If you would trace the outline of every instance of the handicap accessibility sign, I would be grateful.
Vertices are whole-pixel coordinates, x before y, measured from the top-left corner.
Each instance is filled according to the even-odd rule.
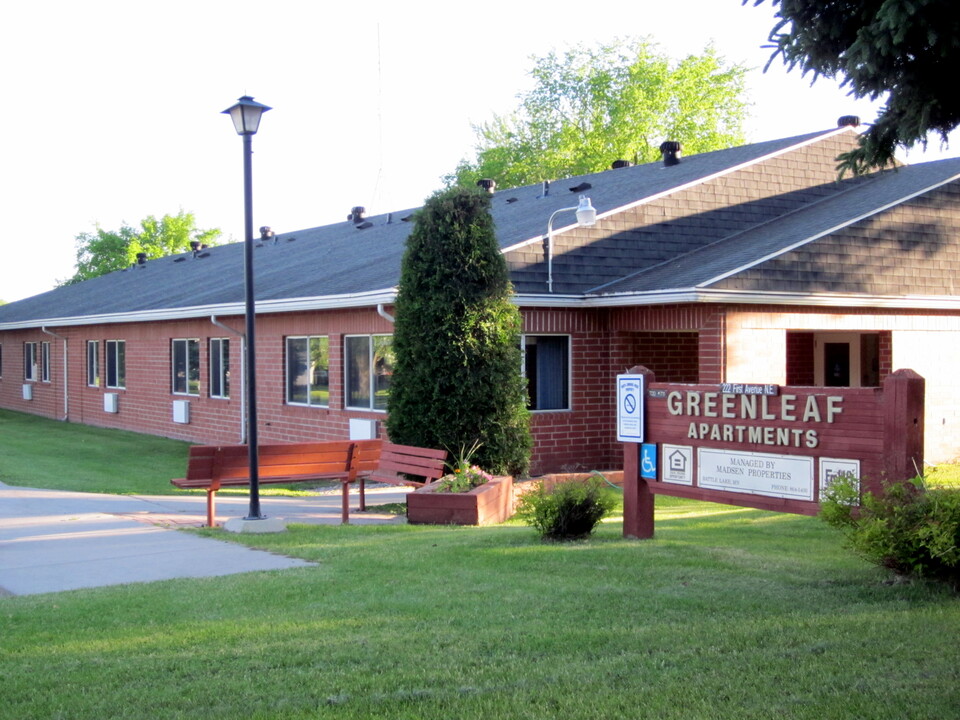
[[[641,445],[640,462],[641,477],[645,479],[657,480],[657,444],[645,443]]]
[[[641,375],[617,375],[617,420],[618,442],[643,442],[644,436],[644,385],[645,377]]]

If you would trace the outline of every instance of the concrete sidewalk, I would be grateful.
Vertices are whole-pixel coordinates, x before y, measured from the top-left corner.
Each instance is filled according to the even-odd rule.
[[[27,595],[120,584],[179,578],[219,576],[254,571],[307,567],[310,563],[218,540],[175,531],[175,527],[200,526],[205,522],[206,504],[205,494],[176,496],[120,496],[23,488],[0,484],[0,595]],[[261,513],[293,523],[340,524],[340,491],[331,494],[298,498],[261,496]],[[248,497],[219,495],[217,500],[219,521],[247,515]],[[403,502],[407,489],[387,487],[367,489],[368,505]],[[351,523],[403,523],[406,519],[386,514],[356,513],[356,496],[352,496]]]

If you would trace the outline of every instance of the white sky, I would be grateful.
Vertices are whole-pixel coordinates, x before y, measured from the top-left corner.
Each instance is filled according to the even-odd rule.
[[[182,209],[194,213],[201,228],[220,227],[226,239],[242,240],[242,144],[224,110],[245,93],[275,109],[265,115],[254,141],[254,223],[286,232],[344,220],[353,205],[364,205],[370,214],[416,207],[441,185],[440,178],[473,150],[473,125],[514,109],[517,93],[529,86],[530,57],[579,43],[590,45],[624,36],[650,36],[673,57],[700,52],[711,39],[727,60],[751,66],[749,141],[783,137],[834,127],[838,116],[853,113],[870,122],[878,105],[854,101],[834,83],[787,74],[780,63],[761,73],[770,51],[762,47],[774,20],[770,4],[741,6],[740,0],[619,0],[464,3],[422,0],[342,3],[350,8],[330,9],[320,1],[176,0],[148,4],[129,0],[8,2],[0,12],[0,63],[6,106],[0,116],[0,204],[6,229],[0,260],[0,298],[9,302],[43,292],[73,273],[75,235],[100,225],[109,230]],[[957,149],[927,156],[955,156]]]

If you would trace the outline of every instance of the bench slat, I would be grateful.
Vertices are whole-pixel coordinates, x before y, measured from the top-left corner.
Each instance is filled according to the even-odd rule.
[[[429,482],[443,476],[447,451],[390,444],[377,440],[260,445],[258,449],[258,476],[261,484],[276,484],[302,482],[325,479],[339,479],[343,484],[343,523],[348,522],[349,507],[348,503],[349,483],[359,478],[360,510],[365,509],[364,480],[368,479],[395,484],[423,485],[424,483],[405,479],[402,475],[415,475]],[[220,487],[249,485],[249,448],[245,445],[191,446],[189,451],[186,477],[170,480],[173,485],[185,489],[198,488],[207,490],[208,525],[215,523],[215,494]]]

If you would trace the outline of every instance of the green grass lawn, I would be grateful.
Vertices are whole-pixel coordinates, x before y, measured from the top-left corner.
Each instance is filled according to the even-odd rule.
[[[840,549],[837,535],[815,519],[665,499],[658,511],[657,536],[653,541],[624,541],[619,522],[606,522],[593,540],[569,544],[543,544],[527,527],[455,528],[412,526],[294,526],[285,535],[232,538],[319,563],[304,569],[0,599],[1,718],[529,718],[764,718],[951,718],[960,706],[960,600],[944,590],[919,584],[885,584],[883,575]]]
[[[0,409],[0,481],[12,485],[72,491],[143,495],[204,494],[203,490],[182,491],[169,484],[171,479],[185,476],[189,444],[185,442],[131,432],[60,422],[37,416]],[[261,495],[309,495],[304,485],[273,485],[259,489]],[[219,494],[247,494],[246,489],[231,488],[222,490]],[[338,483],[318,483],[318,487],[339,487]]]
[[[649,541],[624,540],[617,518],[605,523],[590,541],[545,545],[530,528],[513,523],[487,528],[408,526],[293,526],[284,535],[234,536],[210,529],[195,532],[314,561],[316,567],[197,580],[181,580],[35,596],[0,598],[0,718],[330,718],[595,720],[601,718],[817,720],[957,718],[960,700],[960,598],[941,587],[897,582],[842,549],[840,535],[816,519],[658,497],[657,536]]]
[[[170,484],[170,479],[184,476],[188,443],[136,433],[98,428],[75,423],[65,423],[27,414],[0,409],[0,481],[13,485],[77,491],[102,492],[121,494],[171,494],[176,490]]]

